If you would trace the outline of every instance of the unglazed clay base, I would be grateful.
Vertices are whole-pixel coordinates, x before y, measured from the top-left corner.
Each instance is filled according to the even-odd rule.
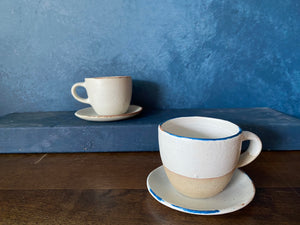
[[[247,174],[238,169],[234,173],[232,178],[230,182],[222,192],[217,195],[210,198],[203,199],[199,199],[187,197],[183,195],[176,191],[169,181],[162,165],[149,174],[147,178],[147,188],[150,193],[157,201],[166,206],[179,211],[192,214],[201,215],[214,215],[230,213],[240,209],[244,207],[250,203],[254,197],[255,193],[255,188],[251,180]]]
[[[126,119],[130,118],[138,114],[142,111],[142,107],[140,106],[134,105],[130,105],[128,110],[125,114],[107,116],[99,115],[94,111],[92,107],[88,107],[77,111],[76,113],[75,111],[75,116],[76,116],[81,119],[91,121],[102,121],[100,122],[109,121],[114,121]]]
[[[206,198],[211,197],[221,192],[226,186],[229,182],[233,175],[234,171],[220,177],[214,178],[199,179],[186,177],[175,173],[169,170],[168,168],[164,167],[165,172],[169,180],[176,190],[185,195],[189,197],[196,198]]]

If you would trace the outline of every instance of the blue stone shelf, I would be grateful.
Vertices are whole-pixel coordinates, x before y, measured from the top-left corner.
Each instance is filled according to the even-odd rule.
[[[300,150],[300,119],[292,117],[269,108],[242,108],[240,109],[178,109],[156,110],[143,110],[141,114],[135,117],[126,120],[111,122],[90,122],[79,119],[74,116],[74,112],[47,112],[15,113],[9,114],[0,118],[0,153],[37,153],[72,152],[118,152],[141,151],[158,151],[157,125],[170,118],[185,116],[206,116],[219,118],[229,120],[237,124],[244,130],[248,130],[257,134],[262,140],[264,150]]]

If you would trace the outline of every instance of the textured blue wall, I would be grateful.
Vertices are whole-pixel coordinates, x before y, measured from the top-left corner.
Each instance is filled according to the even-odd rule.
[[[300,118],[300,2],[296,0],[275,1],[269,0],[226,0],[178,1],[142,0],[135,1],[121,0],[106,0],[98,1],[78,0],[74,1],[68,0],[0,0],[0,115],[12,112],[76,110],[87,106],[75,101],[70,94],[70,89],[73,83],[83,81],[84,77],[111,75],[131,75],[134,80],[133,102],[146,107],[161,108],[222,108],[267,106]]]

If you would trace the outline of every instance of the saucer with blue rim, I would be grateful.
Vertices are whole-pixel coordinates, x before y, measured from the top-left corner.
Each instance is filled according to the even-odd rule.
[[[236,211],[244,207],[250,203],[254,197],[255,193],[255,189],[254,185],[252,181],[248,176],[248,175],[239,169],[236,169],[232,178],[230,182],[227,186],[222,192],[215,196],[209,198],[201,199],[196,199],[185,196],[176,191],[169,181],[162,165],[154,170],[148,175],[147,180],[147,186],[148,190],[153,197],[159,202],[164,205],[173,209],[186,213],[198,215],[217,215],[224,214]]]

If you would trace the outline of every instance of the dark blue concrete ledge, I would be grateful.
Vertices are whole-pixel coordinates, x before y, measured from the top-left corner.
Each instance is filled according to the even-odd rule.
[[[0,153],[30,153],[53,152],[109,152],[132,151],[158,151],[157,128],[158,124],[168,119],[183,116],[206,116],[219,118],[229,120],[237,124],[244,130],[248,130],[257,134],[262,140],[264,150],[300,150],[300,119],[289,116],[269,108],[245,108],[243,109],[179,109],[157,110],[143,110],[141,114],[135,117],[126,120],[111,122],[90,122],[79,119],[74,116],[74,112],[45,112],[23,113],[15,113],[0,117]]]

